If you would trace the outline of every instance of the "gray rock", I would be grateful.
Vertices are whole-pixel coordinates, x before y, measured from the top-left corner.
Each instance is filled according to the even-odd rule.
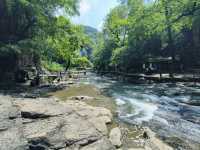
[[[72,109],[63,107],[64,106],[60,104],[53,99],[45,99],[39,98],[36,100],[37,99],[33,99],[19,100],[15,102],[15,105],[20,108],[21,114],[23,118],[33,119],[46,118],[55,117],[57,116],[66,114],[66,115],[72,112]]]
[[[122,136],[121,131],[117,126],[116,128],[112,129],[109,136],[111,137],[109,138],[112,144],[117,147],[121,147],[122,145],[122,141],[121,140]]]
[[[0,149],[3,150],[20,150],[27,149],[28,145],[26,140],[23,136],[23,132],[19,126],[15,124],[17,126],[15,127],[9,128],[9,129],[4,131],[0,131]]]
[[[90,149],[94,148],[98,150],[110,150],[114,149],[110,141],[105,137],[108,131],[106,124],[111,122],[112,118],[112,115],[110,111],[104,108],[94,107],[88,105],[83,102],[79,101],[67,101],[66,103],[62,103],[53,98],[38,98],[34,99],[26,98],[21,99],[21,98],[14,99],[10,97],[0,97],[0,113],[2,114],[0,117],[0,150],[40,150],[58,149],[69,150],[77,150],[86,148]]]
[[[22,123],[22,119],[20,117],[20,113],[18,109],[14,106],[12,102],[12,98],[5,96],[0,96],[0,136],[0,149],[3,150],[22,150],[27,148],[27,140],[24,138],[23,133],[22,127],[23,127]]]
[[[81,118],[75,114],[71,114],[65,118],[61,117],[57,117],[49,119],[39,120],[35,122],[31,123],[25,125],[24,130],[25,137],[30,141],[28,142],[34,143],[39,140],[40,141],[44,141],[41,143],[45,144],[42,146],[48,146],[51,148],[57,149],[60,148],[73,145],[76,144],[82,145],[86,145],[92,141],[96,141],[101,138],[102,135],[93,127],[93,125]]]
[[[97,141],[82,148],[80,149],[83,150],[115,150],[116,149],[107,138],[102,138],[102,139]]]
[[[83,101],[95,99],[93,97],[85,96],[75,96],[68,98],[71,100],[76,100]]]
[[[84,118],[91,123],[92,123],[95,128],[104,135],[107,135],[108,133],[107,127],[106,124],[110,123],[112,119],[112,113],[108,110],[104,108],[98,107],[93,107],[88,105],[83,102],[77,101],[68,101],[65,105],[68,107],[70,107],[80,116]]]

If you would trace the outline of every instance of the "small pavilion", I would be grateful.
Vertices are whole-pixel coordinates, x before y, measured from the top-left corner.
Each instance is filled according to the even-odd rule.
[[[143,69],[146,74],[154,74],[158,73],[160,74],[160,78],[161,78],[163,73],[169,73],[171,68],[172,62],[173,62],[172,57],[148,57],[143,65]]]

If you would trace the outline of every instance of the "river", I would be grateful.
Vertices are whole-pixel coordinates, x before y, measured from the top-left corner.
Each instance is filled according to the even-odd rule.
[[[91,84],[101,89],[108,95],[115,99],[118,106],[119,120],[127,122],[133,124],[138,124],[150,127],[153,131],[157,133],[158,135],[169,143],[176,143],[177,149],[184,149],[184,145],[188,144],[195,149],[200,149],[200,105],[200,85],[195,85],[192,83],[188,84],[180,83],[165,83],[143,84],[131,84],[117,81],[108,77],[99,76],[93,73],[90,73],[87,78],[81,80],[80,82],[86,84]]]

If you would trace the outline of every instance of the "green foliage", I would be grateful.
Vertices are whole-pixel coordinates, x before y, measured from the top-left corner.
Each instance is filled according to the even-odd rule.
[[[95,46],[93,54],[93,61],[94,67],[98,70],[105,70],[107,67],[108,69],[108,67],[110,63],[110,59],[112,55],[111,46],[105,45],[105,43],[104,38],[102,34],[99,34],[97,39],[97,43],[99,44],[95,45]],[[110,49],[107,48],[111,47],[110,48]]]
[[[46,61],[42,61],[42,66],[46,69],[51,72],[57,72],[64,71],[64,67],[61,65],[55,62]]]
[[[89,68],[92,67],[92,63],[86,58],[88,57],[80,57],[78,58],[74,58],[73,61],[72,66],[75,67],[85,68]]]
[[[39,69],[40,61],[39,53],[34,48],[36,43],[30,40],[23,40],[25,41],[21,41],[15,44],[9,44],[5,45],[0,48],[0,67],[1,65],[0,71],[2,76],[7,73],[13,72],[13,73],[17,72],[18,69],[24,69],[28,67],[34,66]]]
[[[125,58],[124,58],[126,55],[127,47],[119,47],[121,48],[116,48],[113,52],[111,60],[111,65],[118,66],[122,65],[123,61]]]
[[[79,0],[1,0],[0,5],[0,57],[4,60],[11,60],[15,62],[27,55],[33,58],[33,64],[38,65],[41,60],[45,60],[44,66],[50,70],[54,71],[63,68],[66,70],[72,66],[79,67],[91,67],[90,61],[94,62],[94,67],[99,70],[107,70],[114,69],[126,71],[137,70],[142,64],[147,56],[158,56],[167,57],[172,56],[174,61],[176,55],[180,56],[181,62],[189,67],[193,65],[198,64],[198,60],[200,55],[200,26],[199,28],[200,20],[199,16],[200,12],[200,0],[158,0],[154,1],[134,0],[118,0],[122,4],[111,10],[106,19],[104,25],[103,32],[99,33],[95,30],[89,27],[73,25],[67,17],[78,13],[78,8]],[[84,50],[88,53],[86,57],[80,56],[80,50]],[[91,57],[91,53],[94,48],[93,57]],[[64,16],[60,16],[60,11]]]
[[[110,41],[114,43],[115,43],[116,47],[117,46],[125,45],[126,40],[126,36],[128,27],[128,9],[126,5],[121,5],[123,6],[119,6],[113,9],[109,15],[108,14],[104,29],[104,33],[108,36]]]
[[[65,69],[69,68],[69,64],[70,65],[72,60],[75,56],[76,59],[79,55],[80,50],[84,47],[87,47],[89,42],[89,38],[85,35],[83,30],[81,26],[71,24],[69,20],[63,17],[59,17],[57,18],[56,18],[52,31],[54,31],[55,32],[51,35],[48,35],[46,39],[45,40],[47,47],[43,49],[42,53],[46,58],[57,62],[61,64],[67,68]]]
[[[33,53],[35,58],[34,59],[37,63],[33,62],[38,65],[41,60],[46,60],[41,64],[47,69],[51,71],[58,71],[69,68],[74,60],[77,59],[76,65],[82,65],[81,62],[84,65],[89,64],[89,61],[79,55],[81,49],[90,45],[92,45],[89,37],[85,34],[82,26],[72,24],[67,16],[78,14],[78,8],[79,0],[47,0],[43,1],[33,0],[2,0],[0,3],[0,45],[7,50],[9,55],[3,50],[2,55],[11,56],[16,56],[12,61],[18,61],[18,59],[25,59],[22,56],[30,54],[29,57]],[[64,16],[66,17],[60,16],[60,11]]]
[[[156,56],[168,57],[171,56],[174,62],[176,55],[180,56],[181,62],[185,65],[192,66],[192,64],[198,63],[198,58],[194,56],[200,53],[200,49],[198,45],[200,37],[199,19],[200,3],[198,0],[183,0],[179,1],[175,0],[159,0],[155,1],[131,0],[120,0],[121,4],[112,10],[108,15],[104,25],[103,36],[99,40],[93,55],[94,55],[94,65],[97,70],[106,70],[115,69],[127,71],[136,70],[140,70],[147,56],[157,57]]]
[[[26,39],[31,37],[31,38],[36,35],[40,35],[46,33],[50,26],[54,23],[54,19],[57,11],[59,10],[57,9],[62,9],[65,13],[69,14],[69,15],[77,13],[78,1],[79,0],[58,0],[54,1],[50,0],[41,1],[33,0],[1,0],[0,5],[0,36],[0,40],[6,43],[15,43],[18,41]]]

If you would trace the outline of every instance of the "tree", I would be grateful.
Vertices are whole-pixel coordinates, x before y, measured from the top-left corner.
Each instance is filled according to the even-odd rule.
[[[78,8],[79,0],[58,0],[54,1],[50,0],[41,1],[35,0],[2,0],[0,3],[0,44],[1,42],[0,52],[2,46],[2,53],[4,53],[4,48],[7,48],[9,52],[11,50],[7,47],[18,47],[13,51],[16,51],[16,54],[22,56],[26,53],[30,52],[30,56],[32,56],[32,52],[39,57],[38,61],[44,60],[47,62],[42,64],[54,64],[53,66],[60,66],[55,63],[58,63],[62,65],[67,69],[69,68],[73,59],[80,57],[79,52],[80,49],[88,44],[89,39],[84,33],[82,27],[77,25],[73,25],[67,17],[71,15],[78,14]],[[65,18],[58,13],[61,12],[65,14]],[[17,56],[16,58],[22,58]]]
[[[191,67],[195,64],[198,64],[197,54],[199,47],[193,43],[198,43],[199,39],[198,30],[199,32],[198,23],[199,19],[198,15],[200,10],[200,1],[196,0],[184,0],[180,1],[174,0],[158,0],[154,1],[132,0],[120,0],[120,5],[110,11],[105,22],[103,36],[101,44],[101,50],[98,50],[97,60],[103,64],[105,69],[109,67],[116,70],[116,68],[126,71],[133,72],[141,72],[142,65],[149,56],[154,57],[172,57],[173,61],[171,70],[167,70],[172,75],[173,71],[178,71],[180,67],[180,63],[185,64],[187,63],[187,67]],[[198,32],[195,35],[194,30]],[[106,55],[108,57],[102,57]]]
[[[64,9],[66,13],[71,14],[77,13],[78,1],[79,0],[59,0],[53,1],[49,0],[45,1],[25,0],[2,0],[0,3],[1,4],[0,9],[0,40],[1,42],[10,43],[15,43],[21,40],[32,37],[35,29],[35,31],[39,29],[37,28],[42,28],[44,29],[47,24],[51,21],[55,14],[56,10],[60,9]]]

